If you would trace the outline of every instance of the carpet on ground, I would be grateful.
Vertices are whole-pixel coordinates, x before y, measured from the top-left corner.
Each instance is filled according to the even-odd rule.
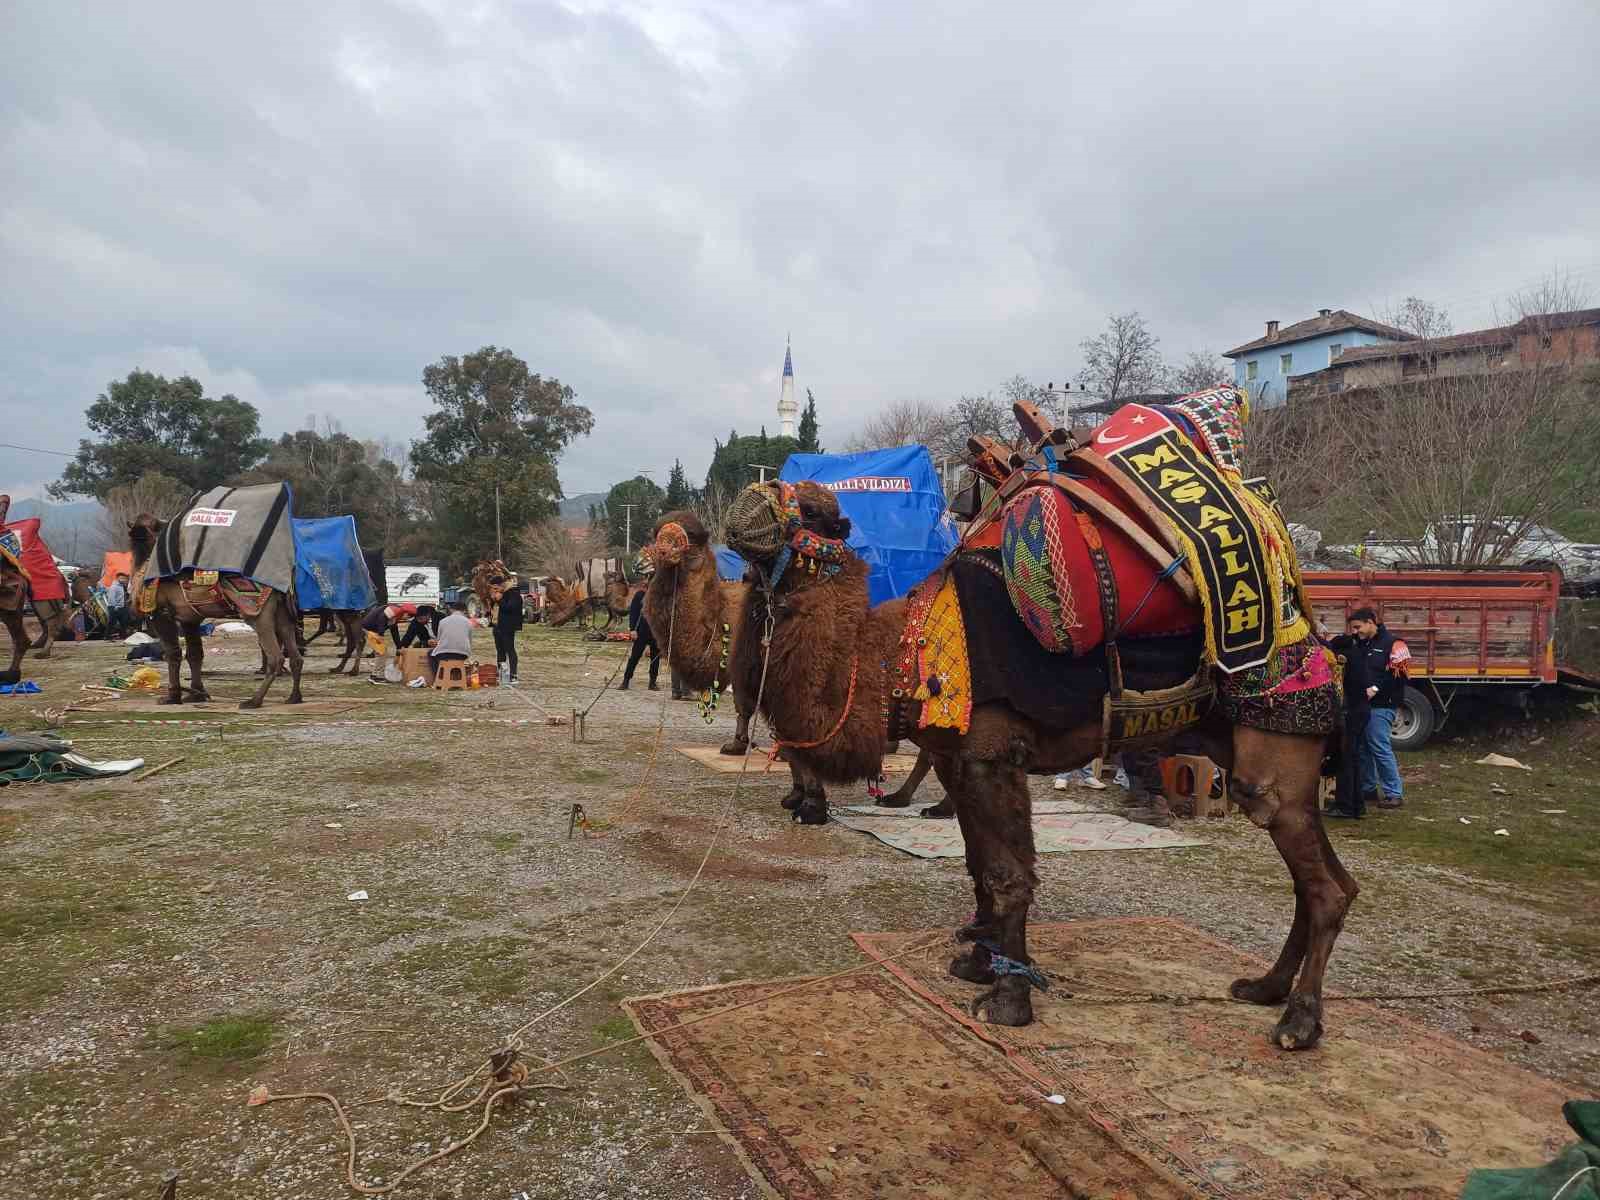
[[[1035,849],[1039,854],[1077,851],[1169,849],[1209,845],[1206,841],[1181,832],[1181,827],[1164,829],[1132,822],[1114,813],[1088,810],[1071,801],[1043,800],[1033,803],[1033,825]],[[865,805],[853,805],[833,808],[833,819],[847,828],[870,834],[895,849],[923,858],[965,857],[965,848],[958,821],[921,818],[918,806],[897,810]]]
[[[674,747],[678,752],[719,773],[739,774],[744,761],[744,755],[722,755],[717,746],[690,746],[680,745]],[[781,761],[772,762],[768,771],[768,750],[759,748],[751,753],[747,774],[768,774],[787,783],[790,777],[788,765]],[[916,754],[893,754],[885,757],[884,769],[887,774],[908,774],[915,765]]]

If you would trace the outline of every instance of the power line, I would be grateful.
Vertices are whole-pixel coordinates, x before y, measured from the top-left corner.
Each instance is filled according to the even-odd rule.
[[[0,448],[53,455],[71,458],[77,457],[76,452],[65,452],[2,442],[0,442]]]

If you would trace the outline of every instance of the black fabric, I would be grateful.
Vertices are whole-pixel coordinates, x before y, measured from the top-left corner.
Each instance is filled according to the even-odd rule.
[[[437,635],[438,617],[434,617],[431,622],[419,615],[413,618],[400,642],[400,648],[404,649],[413,645],[424,646]]]
[[[1044,651],[1016,614],[999,571],[998,551],[970,551],[958,556],[952,568],[964,618],[975,705],[1000,700],[1031,719],[1056,729],[1099,720],[1108,679],[1103,645],[1077,658]],[[1197,671],[1203,646],[1203,636],[1198,631],[1176,635],[1118,641],[1125,688],[1142,691],[1174,687],[1187,681]]]
[[[383,548],[374,550],[363,550],[363,558],[374,589],[377,604],[381,607],[389,603]]]
[[[290,489],[286,486],[280,489],[270,508],[267,519],[261,528],[244,562],[242,573],[247,577],[253,577],[264,555],[289,504],[290,496]],[[200,546],[203,547],[205,534],[208,530],[203,530]],[[197,546],[197,557],[200,550]]]
[[[649,680],[652,685],[657,682],[661,658],[661,651],[650,631],[648,624],[641,615],[621,682],[625,685],[630,682],[639,661],[648,648],[650,655]]]
[[[391,622],[383,604],[379,604],[372,607],[365,613],[361,621],[361,627],[364,631],[381,636],[389,627]]]
[[[524,614],[523,595],[519,588],[506,588],[499,602],[495,620],[496,628],[514,632],[521,629],[524,623]]]
[[[644,592],[642,588],[633,595],[629,608],[628,621],[630,630],[637,630],[643,625],[646,637],[651,636],[648,625],[643,614]]]
[[[1329,640],[1330,647],[1345,660],[1343,681],[1347,711],[1372,707],[1398,708],[1403,698],[1405,681],[1389,669],[1389,660],[1396,638],[1381,622],[1374,637],[1365,641],[1350,634],[1338,635]],[[1379,691],[1369,700],[1365,694],[1368,686],[1376,686]]]

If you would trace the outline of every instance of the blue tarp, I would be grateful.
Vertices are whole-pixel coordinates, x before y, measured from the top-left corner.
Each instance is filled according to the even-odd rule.
[[[843,513],[851,519],[852,531],[846,543],[869,565],[869,601],[875,605],[903,595],[934,571],[959,541],[958,530],[946,511],[944,496],[932,459],[925,447],[913,446],[842,455],[791,454],[779,475],[786,482],[812,480],[834,490]]]
[[[295,554],[295,585],[297,605],[303,612],[320,608],[364,610],[376,602],[376,595],[363,555],[353,517],[347,515],[320,519],[294,518],[292,522]]]
[[[719,577],[723,581],[739,581],[743,579],[747,564],[743,557],[726,545],[716,544],[712,546],[715,553]]]

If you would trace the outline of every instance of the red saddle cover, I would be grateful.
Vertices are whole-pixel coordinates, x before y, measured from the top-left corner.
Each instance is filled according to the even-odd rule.
[[[1007,587],[1019,617],[1045,649],[1080,657],[1101,646],[1110,632],[1095,556],[1102,556],[1114,582],[1118,638],[1136,638],[1189,632],[1201,628],[1201,609],[1188,603],[1171,579],[1158,579],[1159,569],[1123,532],[1075,509],[1063,490],[1042,482],[1025,488],[1007,502],[1003,516],[968,544],[971,548],[991,547],[1002,551]],[[1090,478],[1079,482],[1121,507],[1115,492]]]

